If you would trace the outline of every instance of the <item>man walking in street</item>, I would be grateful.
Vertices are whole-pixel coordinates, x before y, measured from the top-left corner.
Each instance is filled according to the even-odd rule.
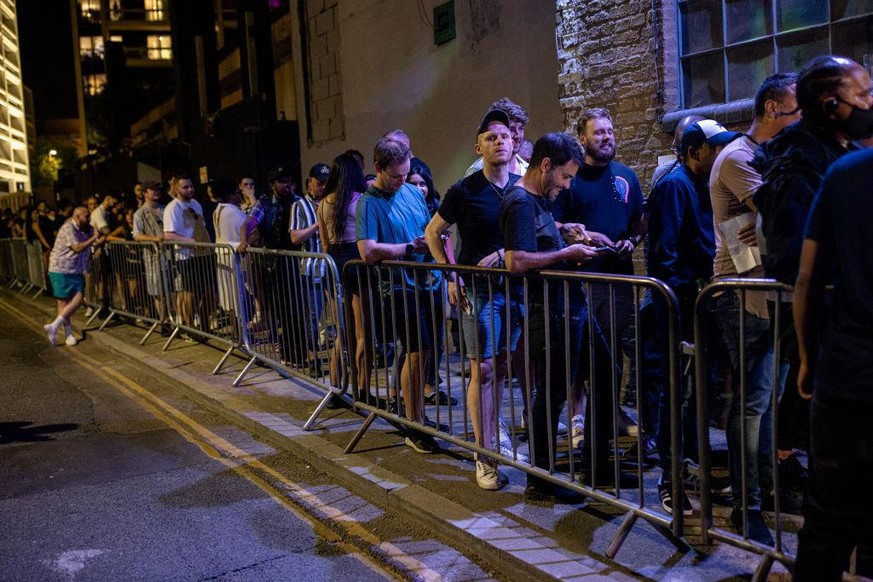
[[[72,332],[71,318],[82,304],[84,296],[84,275],[88,268],[92,245],[104,242],[106,237],[95,228],[90,226],[88,211],[83,207],[76,207],[72,216],[61,228],[55,241],[49,259],[49,276],[53,292],[57,300],[57,308],[58,314],[54,321],[44,326],[49,342],[57,346],[59,329],[63,326],[66,336],[65,343],[69,346],[77,345],[77,341]]]

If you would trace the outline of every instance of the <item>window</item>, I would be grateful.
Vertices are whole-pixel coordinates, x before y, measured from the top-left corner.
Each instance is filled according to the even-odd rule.
[[[80,57],[87,57],[103,59],[104,55],[104,42],[102,36],[83,36],[79,38],[80,44]]]
[[[171,37],[164,35],[149,35],[147,38],[147,58],[153,60],[168,60],[172,59]]]
[[[101,13],[100,0],[79,0],[79,2],[81,13],[84,18],[93,22],[99,22],[101,19]]]
[[[762,81],[775,72],[799,71],[806,62],[816,55],[835,54],[850,57],[860,63],[873,51],[873,0],[678,0],[678,25],[682,108],[686,109],[716,103],[722,103],[752,97]]]
[[[94,96],[100,94],[104,89],[106,82],[106,74],[94,74],[92,75],[87,75],[83,76],[84,93],[87,95]]]
[[[145,14],[146,20],[153,21],[161,21],[166,19],[166,0],[145,0]]]

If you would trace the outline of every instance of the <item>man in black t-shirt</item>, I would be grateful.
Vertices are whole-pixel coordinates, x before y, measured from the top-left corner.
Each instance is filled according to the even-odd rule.
[[[425,233],[429,248],[436,261],[441,263],[454,262],[447,256],[442,236],[456,223],[463,244],[458,264],[497,267],[503,262],[503,239],[498,226],[499,206],[506,192],[520,177],[509,173],[507,166],[513,151],[509,116],[503,110],[493,109],[486,114],[478,128],[475,151],[483,157],[483,169],[455,183],[447,192],[439,209],[430,222]],[[506,456],[513,457],[512,442],[507,448],[498,437],[498,408],[493,404],[502,402],[503,386],[507,371],[506,326],[510,327],[511,351],[521,332],[518,318],[506,318],[506,298],[500,283],[487,277],[476,277],[466,281],[455,274],[449,282],[449,301],[459,309],[466,356],[472,360],[467,402],[477,444],[489,449],[500,450]],[[476,479],[481,488],[496,491],[508,481],[497,470],[497,462],[492,459],[478,457]],[[512,313],[516,306],[509,305]]]
[[[592,408],[597,411],[597,432],[592,460],[590,432],[583,450],[583,468],[587,471],[593,467],[594,475],[587,475],[589,483],[595,486],[614,484],[614,474],[609,465],[609,440],[612,428],[610,391],[615,367],[604,338],[597,325],[589,326],[586,300],[580,285],[569,285],[566,298],[563,293],[564,285],[552,282],[547,298],[541,281],[534,279],[528,285],[527,309],[528,334],[526,338],[533,374],[523,374],[533,380],[530,412],[532,464],[546,470],[552,468],[555,455],[558,417],[567,397],[567,386],[575,383],[579,372],[583,372],[592,359],[595,365],[588,375],[592,384]],[[566,188],[583,160],[582,150],[575,138],[562,133],[551,133],[540,138],[535,144],[530,166],[524,177],[509,190],[501,203],[499,221],[505,244],[507,269],[516,275],[542,269],[558,270],[567,269],[570,263],[584,263],[600,256],[593,247],[580,243],[566,246],[548,208],[562,188]],[[564,491],[537,476],[529,474],[525,498],[534,502],[551,501]],[[525,305],[522,286],[519,281],[513,287],[518,305]],[[637,486],[631,475],[623,475],[621,486]],[[595,351],[591,359],[587,353],[592,346]]]
[[[643,218],[643,196],[639,181],[633,170],[615,160],[616,148],[612,119],[609,110],[601,108],[593,108],[585,111],[577,122],[577,135],[585,153],[584,163],[571,182],[570,189],[563,192],[553,208],[555,219],[560,223],[576,223],[584,225],[586,236],[578,238],[575,230],[565,229],[562,234],[568,242],[585,242],[594,246],[612,249],[603,256],[582,266],[580,270],[627,275],[634,275],[632,255],[634,249],[645,236],[645,222]],[[627,285],[592,284],[588,299],[591,310],[612,345],[613,329],[618,354],[625,340],[625,335],[633,322],[633,286]],[[582,436],[582,393],[580,388],[577,407],[571,422],[572,438],[576,447]],[[624,426],[633,426],[633,421],[620,409]],[[615,319],[611,317],[610,293],[614,297]],[[633,351],[632,347],[624,351],[631,356]]]

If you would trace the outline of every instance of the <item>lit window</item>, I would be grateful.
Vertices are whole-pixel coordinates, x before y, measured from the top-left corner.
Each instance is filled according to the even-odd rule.
[[[80,55],[83,57],[103,58],[104,54],[104,44],[102,36],[84,36],[80,38]]]
[[[776,72],[798,72],[814,55],[835,54],[850,57],[860,63],[866,54],[873,53],[873,6],[869,1],[839,0],[678,0],[678,22],[682,108],[689,108],[753,97],[758,87],[765,78]]]
[[[100,0],[79,0],[82,16],[87,19],[94,21],[99,21],[101,12]]]
[[[149,35],[147,38],[147,58],[153,60],[168,60],[172,59],[171,37],[164,35]]]
[[[104,89],[106,82],[106,74],[94,74],[92,75],[85,75],[83,78],[84,93],[87,95],[94,96],[100,94]]]
[[[146,20],[153,21],[160,21],[165,20],[166,16],[165,12],[166,10],[166,0],[145,0],[145,12]]]

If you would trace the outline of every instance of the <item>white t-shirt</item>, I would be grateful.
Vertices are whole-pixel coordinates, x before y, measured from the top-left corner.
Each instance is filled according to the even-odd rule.
[[[247,216],[244,210],[233,204],[219,203],[216,208],[213,215],[213,223],[215,227],[216,243],[229,244],[236,249],[240,241],[240,230]]]
[[[190,238],[195,238],[195,229],[198,222],[203,223],[203,213],[201,205],[197,200],[183,201],[179,199],[173,199],[166,207],[164,213],[163,222],[164,232],[172,232],[178,235]]]

